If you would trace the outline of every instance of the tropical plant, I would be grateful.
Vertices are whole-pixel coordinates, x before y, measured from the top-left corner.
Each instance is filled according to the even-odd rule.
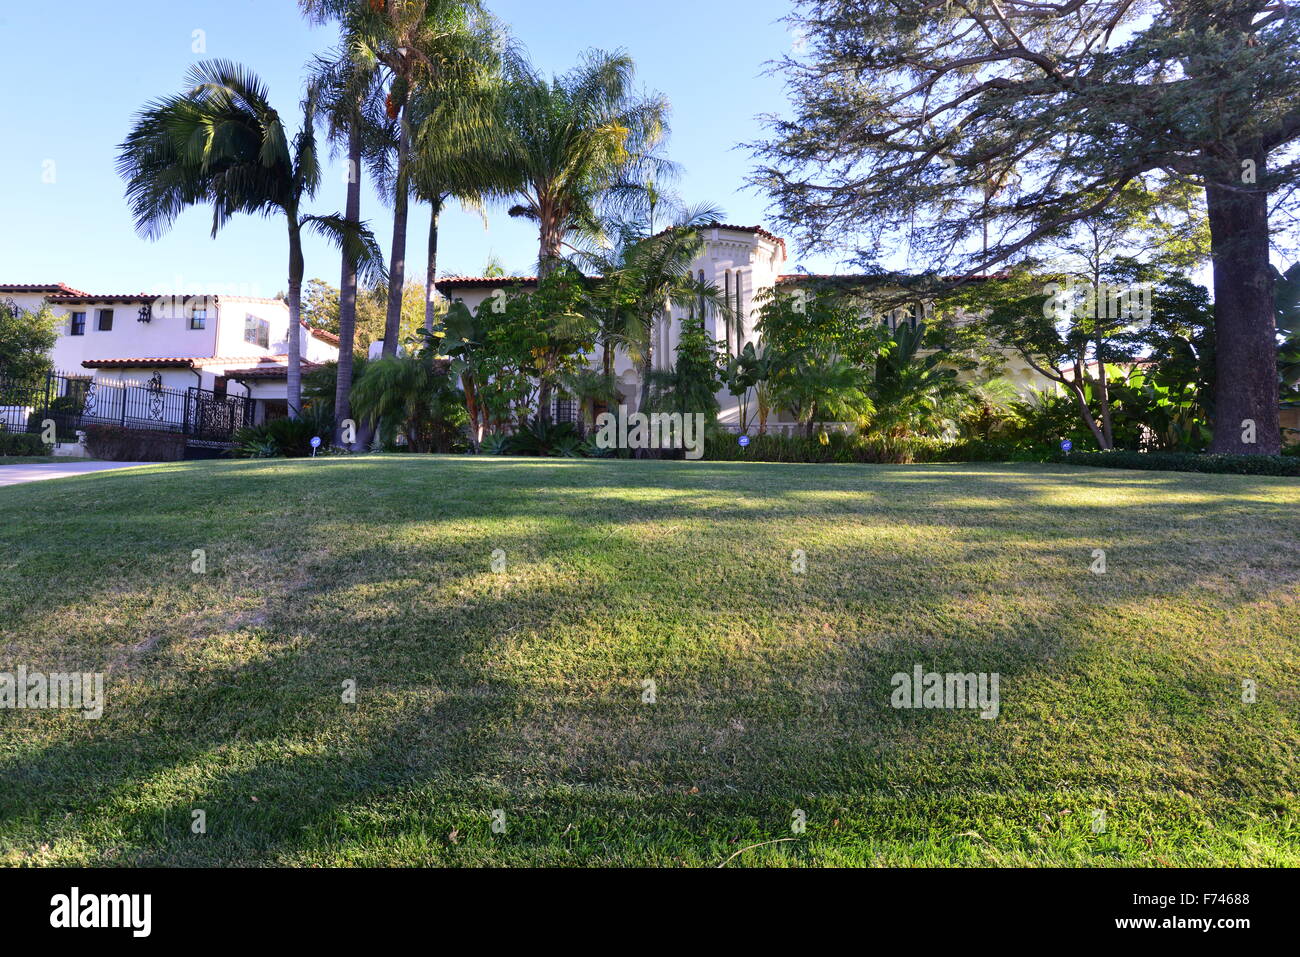
[[[451,452],[462,437],[462,428],[467,424],[463,396],[455,386],[446,360],[435,360],[427,349],[418,354],[379,358],[369,363],[364,376],[354,385],[353,402],[355,412],[372,428],[400,429],[406,440],[407,447],[413,452]]]
[[[280,114],[271,106],[265,86],[254,74],[235,64],[217,59],[198,63],[187,72],[188,91],[161,99],[141,110],[120,150],[117,169],[127,182],[126,192],[138,232],[151,240],[161,237],[186,207],[207,203],[213,210],[212,236],[236,213],[284,216],[289,242],[288,306],[291,319],[286,334],[288,362],[287,394],[290,417],[301,413],[301,294],[304,270],[302,232],[307,228],[339,244],[367,276],[382,273],[382,258],[370,230],[339,215],[311,215],[303,212],[303,202],[313,196],[320,181],[320,166],[314,127],[316,103],[310,93],[304,102],[301,127],[291,142]]]
[[[507,454],[559,457],[577,457],[583,445],[583,439],[572,422],[552,423],[534,417],[506,441]]]
[[[876,361],[874,375],[867,390],[873,410],[865,419],[870,433],[892,437],[915,436],[939,436],[945,432],[955,432],[957,415],[960,411],[958,401],[966,396],[966,387],[958,381],[957,370],[947,365],[945,353],[938,351],[923,352],[927,323],[920,322],[914,327],[908,323],[898,323],[890,342],[890,346]]]
[[[819,425],[829,422],[850,423],[869,417],[874,410],[868,391],[868,380],[864,371],[844,357],[833,351],[821,347],[803,349],[781,368],[772,380],[772,397],[775,404],[789,409],[803,426],[807,436],[812,436]]]
[[[627,55],[590,51],[574,70],[548,81],[522,60],[511,62],[502,103],[503,154],[511,172],[512,192],[520,199],[509,214],[536,222],[539,230],[539,276],[554,269],[574,233],[599,234],[601,221],[646,203],[644,181],[670,166],[653,152],[667,131],[668,103],[660,96],[641,97],[634,92],[634,63]]]
[[[234,437],[235,444],[230,454],[242,458],[306,457],[329,447],[329,438],[334,428],[333,417],[326,408],[308,405],[300,417],[273,419],[265,423],[236,430]],[[311,444],[313,437],[322,439],[322,449],[314,450]]]
[[[333,53],[314,60],[310,79],[332,144],[345,143],[347,168],[347,187],[343,219],[354,227],[360,227],[362,161],[367,152],[374,152],[379,137],[377,120],[382,93],[378,63],[357,22],[362,4],[353,0],[300,0],[300,7],[314,21],[338,20],[342,41]],[[358,286],[358,264],[344,247],[341,254],[336,333],[339,337],[339,364],[333,406],[338,412],[339,429],[351,417],[350,396],[354,376],[359,373],[352,365],[356,331]],[[341,443],[341,434],[334,437]]]
[[[646,224],[618,220],[613,223],[614,246],[602,254],[585,253],[578,258],[603,276],[592,295],[595,313],[601,325],[606,374],[612,381],[610,371],[614,348],[622,347],[638,368],[642,384],[637,408],[646,409],[655,360],[654,349],[655,331],[669,321],[673,306],[685,313],[685,320],[702,319],[706,310],[724,318],[731,315],[731,305],[718,287],[695,277],[691,266],[704,248],[702,229],[724,217],[717,206],[704,204],[682,211],[669,228],[652,234]]]
[[[1284,273],[1278,271],[1275,288],[1276,327],[1279,336],[1278,363],[1281,396],[1285,403],[1293,406],[1300,403],[1300,262],[1291,265]]]
[[[649,399],[642,411],[705,415],[706,429],[715,425],[719,406],[715,394],[722,386],[722,362],[716,343],[708,337],[702,318],[687,318],[681,321],[680,335],[673,363],[666,369],[648,370]]]

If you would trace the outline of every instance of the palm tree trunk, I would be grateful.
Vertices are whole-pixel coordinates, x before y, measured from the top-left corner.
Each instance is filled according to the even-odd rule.
[[[431,333],[436,319],[436,289],[435,285],[437,264],[439,225],[440,214],[443,202],[440,195],[435,194],[435,198],[431,202],[432,208],[428,241],[428,259],[426,274],[425,330]]]
[[[290,249],[288,285],[289,328],[287,339],[287,409],[290,418],[299,418],[301,411],[301,367],[300,363],[301,325],[301,290],[305,265],[301,244],[301,234],[296,209],[289,213],[289,245]]]
[[[342,446],[343,422],[351,417],[350,398],[353,375],[357,296],[357,266],[345,250],[342,254],[339,319],[339,349],[335,401],[335,446]],[[348,132],[349,177],[345,207],[345,219],[350,224],[360,224],[361,168],[362,148],[359,124],[355,119]]]
[[[544,278],[553,271],[561,255],[563,235],[560,226],[560,213],[548,204],[544,204],[540,210],[539,245],[539,279]]]
[[[394,225],[390,261],[390,272],[384,342],[381,354],[386,357],[396,356],[400,329],[403,292],[405,281],[405,261],[409,200],[408,177],[409,134],[406,114],[404,109],[400,121],[398,141],[394,212]]]
[[[539,280],[545,279],[555,268],[560,258],[562,237],[559,212],[552,206],[543,203],[540,213],[539,242]],[[545,376],[539,381],[538,414],[542,422],[549,425],[551,421],[550,404],[554,386]]]

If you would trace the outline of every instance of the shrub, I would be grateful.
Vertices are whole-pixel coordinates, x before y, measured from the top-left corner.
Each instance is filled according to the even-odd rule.
[[[509,454],[535,456],[575,457],[580,455],[583,444],[582,437],[574,424],[570,422],[548,424],[534,417],[526,426],[505,440],[505,453]]]
[[[329,412],[309,406],[302,416],[296,419],[282,418],[238,430],[234,437],[236,445],[231,451],[231,456],[244,458],[307,457],[312,455],[311,439],[318,436],[322,443],[319,452],[328,450],[334,429],[333,418]]]
[[[86,427],[86,447],[91,456],[110,461],[179,461],[184,459],[187,441],[186,436],[180,433],[124,428],[118,426],[97,424]]]
[[[813,437],[769,435],[751,436],[748,447],[740,447],[737,436],[724,433],[706,436],[704,458],[713,461],[752,461],[810,463],[861,463],[904,464],[936,460],[944,446],[939,440],[924,438],[865,437],[836,432]]]
[[[1139,470],[1159,470],[1210,473],[1288,476],[1300,476],[1300,458],[1289,456],[1206,454],[1174,452],[1138,452],[1123,450],[1059,453],[1050,457],[1051,461],[1067,464]]]
[[[49,455],[52,451],[52,447],[43,443],[39,435],[23,432],[9,432],[0,426],[0,456],[40,456]]]

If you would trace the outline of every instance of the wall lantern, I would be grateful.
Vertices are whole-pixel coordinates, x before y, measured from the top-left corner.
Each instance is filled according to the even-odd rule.
[[[150,304],[145,304],[139,308],[137,315],[137,321],[145,323],[149,323],[152,318],[152,308]]]

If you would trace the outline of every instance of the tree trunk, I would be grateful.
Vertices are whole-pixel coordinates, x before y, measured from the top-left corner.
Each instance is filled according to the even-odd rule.
[[[357,296],[357,265],[344,250],[342,254],[339,316],[339,349],[335,401],[335,446],[342,446],[343,422],[351,418],[350,397],[353,375]],[[351,224],[360,224],[361,173],[362,146],[359,125],[354,119],[348,134],[348,151],[349,177],[345,207],[345,220]]]
[[[301,243],[301,235],[296,210],[289,213],[289,245],[290,249],[288,287],[289,328],[287,339],[287,410],[290,418],[298,418],[301,413],[301,369],[300,360],[301,332],[301,291],[305,266]]]
[[[478,406],[475,384],[472,376],[468,373],[462,373],[461,380],[466,402],[466,408],[470,425],[470,440],[472,451],[477,453],[483,437],[483,429],[480,423],[480,412]]]
[[[549,205],[544,205],[539,211],[539,278],[544,278],[552,272],[560,258],[563,238],[558,211]]]
[[[400,118],[398,141],[394,212],[394,226],[390,259],[390,272],[384,342],[381,354],[386,357],[396,356],[400,329],[405,272],[405,259],[409,201],[408,174],[409,135],[405,109]]]
[[[1273,273],[1270,267],[1266,193],[1207,186],[1206,193],[1211,235],[1215,315],[1216,377],[1214,435],[1210,449],[1211,453],[1276,454],[1280,452],[1279,392],[1276,358],[1276,338]],[[1265,158],[1262,148],[1253,154],[1262,180]]]
[[[428,259],[426,276],[425,331],[432,332],[436,319],[436,278],[440,213],[443,201],[440,195],[435,194],[435,198],[431,202],[431,216],[428,243]]]
[[[1110,450],[1112,445],[1100,428],[1088,407],[1085,393],[1077,375],[1075,379],[1071,380],[1067,385],[1075,397],[1080,410],[1081,418],[1092,433],[1101,450]],[[1076,363],[1076,372],[1078,367]]]

